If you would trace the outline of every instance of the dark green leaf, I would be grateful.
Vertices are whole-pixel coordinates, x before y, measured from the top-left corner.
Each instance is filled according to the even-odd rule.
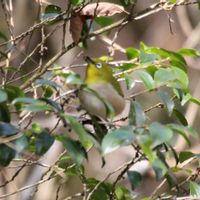
[[[159,180],[162,178],[163,178],[163,177],[167,172],[167,168],[164,163],[160,160],[159,159],[155,159],[152,163],[152,166],[156,175],[156,179]]]
[[[200,100],[195,98],[190,98],[190,100],[189,101],[196,104],[200,106]]]
[[[16,153],[17,152],[13,149],[12,149],[6,145],[4,144],[0,144],[0,166],[5,166],[9,165],[9,164],[14,157],[15,157]]]
[[[182,151],[179,155],[179,160],[181,163],[189,159],[190,158],[195,156],[195,154],[191,152],[187,151]]]
[[[122,127],[118,129],[113,130],[104,137],[102,143],[102,152],[104,155],[109,153],[123,146],[125,146],[129,145],[134,141],[135,137],[133,133],[133,131],[132,127],[128,126],[124,127]]]
[[[155,140],[159,142],[160,143],[169,142],[171,139],[173,135],[173,133],[171,129],[166,126],[163,125],[158,122],[152,122],[154,123],[150,124],[149,129],[150,135],[152,136],[153,140]]]
[[[174,106],[175,106],[173,101],[171,99],[168,93],[163,91],[159,91],[158,94],[162,101],[164,103],[168,110],[170,116],[172,112],[174,108]]]
[[[130,184],[131,182],[132,190],[133,190],[141,185],[142,181],[142,177],[140,173],[136,171],[128,171],[127,173]]]
[[[54,142],[54,140],[55,140],[53,136],[45,130],[44,130],[36,136],[35,143],[35,153],[38,155],[42,155],[47,152],[50,147],[51,147]]]
[[[0,103],[3,102],[5,102],[6,101],[8,97],[6,92],[2,90],[0,90]]]
[[[10,112],[8,107],[6,103],[4,102],[5,103],[0,103],[0,121],[6,122],[10,122],[11,118],[10,117]]]
[[[129,118],[129,125],[142,126],[144,123],[146,119],[146,116],[141,106],[138,102],[134,101],[131,101],[130,105]]]
[[[17,133],[18,131],[18,129],[14,126],[9,123],[1,122],[0,123],[0,136],[3,137],[7,136],[11,136]]]
[[[177,182],[178,184],[176,176],[172,173],[171,169],[169,169],[165,176],[165,177],[167,180],[169,187],[172,188],[172,187],[177,186]]]
[[[140,78],[143,82],[146,87],[150,90],[155,88],[155,84],[153,79],[151,75],[145,71],[144,70],[142,71],[138,71],[138,74]]]
[[[47,86],[51,86],[52,88],[57,89],[61,87],[55,82],[50,80],[44,79],[39,79],[35,81],[35,84],[38,86],[42,86],[43,85]]]
[[[69,138],[65,136],[64,138],[64,136],[60,138],[60,139],[64,146],[67,150],[67,151],[70,156],[76,163],[76,164],[80,165],[83,161],[85,159],[87,159],[87,154],[84,148],[79,141],[76,141]]]
[[[42,16],[42,20],[47,20],[57,17],[61,12],[61,8],[59,6],[53,5],[48,5],[47,7],[46,5],[45,11]],[[55,24],[54,23],[59,21],[62,20],[62,17],[59,17],[59,18],[54,21],[55,22],[50,22],[49,25]]]
[[[187,120],[183,114],[179,111],[176,109],[173,110],[173,115],[175,115],[175,116],[179,121],[182,125],[187,126],[188,124]]]
[[[195,182],[191,181],[190,182],[190,195],[194,197],[200,197],[200,185]]]
[[[128,59],[130,60],[138,57],[140,53],[139,50],[138,50],[134,48],[130,47],[131,48],[126,48],[126,54]]]

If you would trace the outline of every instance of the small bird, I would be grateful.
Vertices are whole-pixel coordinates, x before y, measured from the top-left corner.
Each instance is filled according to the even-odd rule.
[[[112,110],[112,115],[116,116],[122,112],[125,106],[125,99],[123,98],[123,94],[119,83],[115,77],[113,76],[113,72],[110,66],[106,63],[100,59],[94,59],[94,60],[88,57],[84,58],[88,64],[87,67],[86,72],[86,76],[84,82],[87,86],[81,88],[79,93],[79,97],[81,105],[90,115],[93,115],[101,118],[104,119],[110,118],[110,110]]]

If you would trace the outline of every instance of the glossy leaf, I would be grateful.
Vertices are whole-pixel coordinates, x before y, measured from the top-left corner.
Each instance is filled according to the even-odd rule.
[[[185,117],[179,110],[175,109],[173,110],[173,114],[178,120],[182,125],[187,126],[188,124],[187,119]]]
[[[103,16],[101,17],[97,17],[95,18],[95,22],[101,26],[102,27],[104,27],[112,24],[113,23],[113,19],[110,17]]]
[[[16,155],[16,151],[13,149],[12,149],[6,145],[4,144],[0,144],[0,166],[5,166],[9,165],[9,164],[15,156]]]
[[[140,52],[139,60],[140,58],[140,63],[143,64],[149,63],[153,63],[158,57],[156,54],[152,54],[146,53],[143,51]]]
[[[126,188],[121,186],[117,186],[115,190],[115,193],[118,200],[132,200],[133,199],[130,191]]]
[[[194,56],[200,56],[200,52],[195,49],[181,48],[183,49],[181,49],[178,51],[176,52],[184,56],[191,56],[189,57]]]
[[[140,173],[136,171],[128,171],[127,173],[129,182],[131,183],[132,190],[133,190],[141,185],[142,181],[142,177]]]
[[[128,91],[129,90],[133,88],[134,88],[135,84],[135,79],[132,75],[126,74],[125,75],[125,80]]]
[[[116,150],[121,147],[129,145],[134,141],[135,137],[133,133],[132,127],[128,126],[127,126],[117,129],[113,130],[106,135],[105,136],[103,139],[102,144],[102,152],[104,155]]]
[[[83,0],[70,0],[70,3],[72,3],[72,5],[77,6],[84,2]]]

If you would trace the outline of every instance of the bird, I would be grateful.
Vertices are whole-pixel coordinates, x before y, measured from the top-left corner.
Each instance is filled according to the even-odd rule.
[[[84,85],[80,89],[79,96],[81,107],[87,111],[90,115],[98,117],[105,120],[116,116],[120,114],[124,109],[125,105],[125,101],[121,87],[119,83],[115,77],[114,78],[113,72],[111,66],[101,59],[92,59],[88,56],[84,58],[87,63],[86,74],[84,81]]]

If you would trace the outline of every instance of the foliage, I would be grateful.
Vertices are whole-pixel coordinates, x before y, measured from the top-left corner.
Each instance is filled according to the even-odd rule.
[[[71,46],[65,47],[57,58],[53,58],[31,77],[25,76],[23,85],[12,83],[12,79],[16,76],[16,72],[5,66],[1,68],[3,75],[0,91],[0,166],[7,168],[11,162],[17,158],[37,159],[46,154],[56,141],[62,144],[65,151],[55,166],[50,177],[55,176],[62,179],[56,169],[62,169],[65,175],[71,177],[75,176],[79,178],[86,189],[82,193],[90,199],[117,199],[124,200],[133,198],[131,191],[118,183],[126,174],[133,192],[146,179],[139,172],[129,169],[142,160],[148,161],[156,180],[166,180],[173,191],[162,194],[163,198],[170,195],[171,199],[180,194],[182,185],[176,177],[177,173],[183,171],[187,173],[187,194],[192,196],[199,197],[200,185],[195,182],[194,173],[190,170],[185,170],[182,164],[186,162],[199,161],[199,155],[188,150],[179,152],[173,148],[175,138],[182,137],[190,147],[191,137],[195,138],[198,134],[188,123],[181,109],[189,102],[200,105],[200,100],[194,98],[190,92],[189,87],[188,67],[185,57],[198,57],[200,54],[197,50],[185,48],[173,51],[158,47],[151,47],[142,42],[139,47],[129,47],[125,49],[124,54],[127,58],[127,62],[122,63],[113,69],[116,77],[124,81],[129,92],[137,86],[136,77],[141,81],[143,88],[139,93],[134,93],[127,97],[129,104],[129,112],[125,118],[108,122],[99,120],[92,116],[82,115],[79,111],[79,105],[77,101],[77,92],[80,88],[85,86],[79,75],[72,71],[72,69],[55,64],[58,58],[75,46],[86,41],[96,33],[87,32],[85,36],[73,35],[74,41]],[[124,164],[115,182],[109,183],[108,178],[115,173],[111,173],[102,181],[86,176],[84,162],[87,161],[90,165],[89,153],[92,148],[97,150],[102,159],[102,167],[109,163],[103,158],[108,154],[125,146],[132,147],[135,152],[129,162]],[[111,16],[127,11],[125,8],[138,2],[123,0],[120,5],[109,4],[108,10],[103,10],[105,5],[101,3],[96,16],[94,12],[96,5],[89,9],[86,5],[80,12],[79,8],[84,7],[84,1],[71,0],[71,8],[80,18],[85,17],[80,23],[86,23],[86,18],[91,18],[102,27],[110,26],[112,22]],[[67,16],[62,13],[62,9],[55,5],[48,5],[41,16],[40,22],[48,26],[54,26],[67,20]],[[47,118],[54,116],[57,121],[55,125],[44,127],[42,122],[36,122],[35,117],[41,114]],[[152,120],[149,116],[149,112],[159,109],[170,119],[167,123],[158,119]],[[155,105],[149,104],[146,109],[138,96],[144,94],[149,98],[155,95],[158,101]],[[7,35],[0,32],[0,38],[12,46]],[[165,3],[173,7],[179,2],[170,0]],[[8,51],[0,52],[4,60],[9,57]],[[127,121],[126,125],[120,127],[116,124],[120,121]],[[76,114],[67,111],[70,106],[75,108]],[[112,66],[113,56],[108,59]],[[58,125],[63,128],[62,132],[57,129]],[[176,160],[174,164],[170,163],[170,159]],[[13,112],[18,117],[17,124]],[[73,19],[69,19],[72,28]],[[152,198],[157,198],[156,194],[152,194]],[[45,44],[41,42],[39,46],[41,47]],[[87,127],[92,125],[92,129]],[[73,30],[70,31],[75,34]]]

